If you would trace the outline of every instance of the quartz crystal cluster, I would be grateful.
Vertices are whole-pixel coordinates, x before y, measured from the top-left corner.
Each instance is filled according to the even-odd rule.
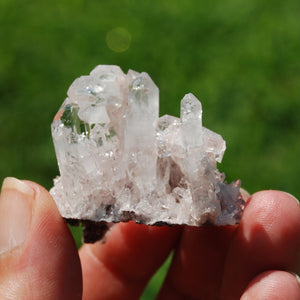
[[[184,224],[196,226],[209,224],[220,225],[232,225],[239,222],[244,205],[240,192],[240,180],[230,184],[224,183],[224,175],[218,171],[216,163],[221,162],[225,147],[225,143],[221,136],[202,126],[202,105],[193,94],[186,94],[181,102],[180,118],[166,115],[159,118],[159,93],[158,89],[147,73],[138,73],[131,70],[125,75],[118,66],[99,65],[87,76],[81,76],[73,82],[68,91],[68,96],[63,103],[52,124],[52,133],[61,177],[54,179],[54,186],[50,191],[56,202],[61,215],[67,219],[113,222],[133,220],[139,223],[152,225],[175,224]]]

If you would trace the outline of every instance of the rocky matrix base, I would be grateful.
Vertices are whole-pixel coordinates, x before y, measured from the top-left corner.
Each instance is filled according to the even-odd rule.
[[[193,94],[186,94],[182,100],[180,118],[166,115],[159,118],[159,91],[147,73],[138,73],[131,70],[125,75],[118,66],[99,65],[87,76],[82,76],[74,81],[68,91],[68,96],[63,103],[52,124],[52,133],[61,177],[54,179],[54,186],[50,192],[56,202],[61,215],[76,224],[80,219],[83,223],[132,221],[150,225],[167,225],[183,224],[195,226],[211,224],[216,225],[233,225],[239,222],[244,205],[240,192],[240,180],[227,185],[224,181],[224,175],[217,170],[216,162],[221,162],[226,146],[221,136],[202,126],[202,106]]]

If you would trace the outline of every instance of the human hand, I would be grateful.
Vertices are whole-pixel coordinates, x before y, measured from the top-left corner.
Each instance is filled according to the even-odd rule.
[[[83,299],[89,300],[104,299],[138,299],[149,279],[174,248],[175,254],[168,274],[157,299],[239,299],[243,293],[242,299],[300,299],[300,287],[295,277],[288,272],[300,272],[300,207],[293,197],[279,191],[265,191],[254,194],[248,201],[240,225],[224,227],[189,227],[185,226],[167,227],[158,227],[135,224],[131,222],[117,224],[112,227],[103,241],[84,245],[78,253],[74,241],[53,200],[47,191],[35,183],[8,178],[4,183],[1,194],[0,207],[0,299],[56,299]]]

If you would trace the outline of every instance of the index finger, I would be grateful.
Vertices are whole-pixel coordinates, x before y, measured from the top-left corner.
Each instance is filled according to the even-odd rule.
[[[80,251],[80,257],[82,266],[83,282],[83,299],[89,300],[104,299],[138,299],[148,281],[154,273],[164,261],[175,246],[181,230],[179,226],[175,227],[169,227],[165,226],[161,227],[136,224],[132,222],[115,224],[110,230],[105,242],[100,241],[94,244],[85,244]]]

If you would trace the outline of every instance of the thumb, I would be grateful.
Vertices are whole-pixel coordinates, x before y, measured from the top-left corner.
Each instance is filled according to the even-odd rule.
[[[3,182],[0,198],[0,299],[53,299],[57,300],[64,299],[81,299],[82,289],[81,268],[78,253],[73,239],[66,225],[60,215],[53,200],[47,191],[37,184],[27,181],[21,181],[14,178],[6,178]]]

